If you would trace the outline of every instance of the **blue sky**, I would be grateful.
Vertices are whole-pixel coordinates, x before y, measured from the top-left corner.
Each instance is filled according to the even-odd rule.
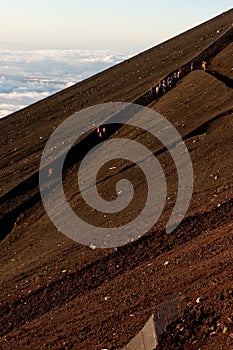
[[[232,1],[206,0],[185,1],[181,0],[160,1],[152,0],[54,0],[6,0],[1,5],[0,36],[0,49],[107,49],[136,53],[167,39],[225,11],[232,7]]]

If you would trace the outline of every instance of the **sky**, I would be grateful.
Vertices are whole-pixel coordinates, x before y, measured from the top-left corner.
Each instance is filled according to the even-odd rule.
[[[156,45],[225,11],[232,7],[232,1],[221,0],[197,0],[193,1],[171,0],[158,1],[153,0],[33,0],[1,0],[0,23],[0,118],[29,105],[110,67],[138,53]]]
[[[227,10],[232,7],[232,0],[197,0],[193,1],[175,0],[167,0],[161,1],[149,0],[41,0],[1,0],[0,41],[0,49],[31,49],[99,49],[107,49],[125,52],[137,53],[190,28]]]

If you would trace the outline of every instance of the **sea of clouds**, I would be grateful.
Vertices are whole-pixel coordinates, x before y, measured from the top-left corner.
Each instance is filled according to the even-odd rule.
[[[19,51],[5,50],[0,50],[0,118],[5,116],[31,104],[52,94],[76,83],[127,59],[131,55],[115,53],[109,50],[32,50]]]

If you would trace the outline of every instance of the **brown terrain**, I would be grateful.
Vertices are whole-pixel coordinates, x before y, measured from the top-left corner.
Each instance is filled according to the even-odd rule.
[[[157,312],[161,304],[169,300],[179,305],[180,315],[170,324],[165,324],[160,333],[158,349],[208,350],[233,349],[233,184],[232,180],[233,106],[233,9],[203,24],[103,72],[0,120],[0,226],[1,248],[0,252],[1,296],[0,305],[1,319],[0,348],[5,350],[36,349],[83,349],[87,350],[122,349],[141,329],[152,314]],[[116,249],[92,249],[72,241],[57,230],[48,217],[41,201],[38,182],[40,158],[46,142],[55,128],[70,115],[86,107],[101,103],[114,101],[135,102],[145,105],[166,117],[177,129],[184,139],[193,162],[194,176],[194,191],[190,206],[183,221],[173,233],[165,233],[165,227],[176,199],[177,177],[175,165],[165,148],[143,130],[125,126],[113,129],[110,137],[123,137],[133,139],[147,146],[158,158],[166,175],[168,190],[166,206],[159,220],[149,232],[137,241]],[[96,225],[108,227],[128,222],[141,211],[146,189],[145,179],[135,165],[119,160],[112,162],[117,168],[113,171],[106,167],[100,170],[98,188],[106,200],[115,197],[114,186],[120,178],[129,178],[137,189],[129,210],[116,217],[98,214],[93,218]],[[76,181],[78,167],[86,149],[95,142],[95,130],[74,145],[76,157],[70,156],[65,167],[63,181],[66,197],[82,218],[91,222],[91,210],[82,201]],[[174,88],[153,102],[148,96],[149,89],[159,81],[184,66],[189,67],[192,61],[196,69],[180,79]],[[208,64],[208,71],[201,70],[200,65],[203,58]]]

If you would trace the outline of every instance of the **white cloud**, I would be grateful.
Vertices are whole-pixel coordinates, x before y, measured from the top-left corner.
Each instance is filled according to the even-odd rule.
[[[128,58],[130,54],[119,54],[106,50],[28,50],[22,51],[0,50],[0,117],[3,117],[15,111],[76,83]]]

